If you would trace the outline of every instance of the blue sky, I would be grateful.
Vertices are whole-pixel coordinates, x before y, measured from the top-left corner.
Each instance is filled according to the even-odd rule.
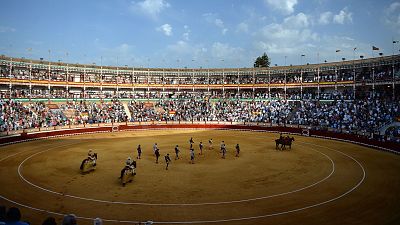
[[[369,57],[380,52],[390,56],[393,50],[392,39],[400,40],[400,1],[374,0],[203,0],[83,0],[66,0],[62,1],[46,0],[4,0],[1,5],[0,22],[0,54],[16,57],[23,57],[77,63],[143,67],[187,67],[191,68],[208,67],[251,67],[256,57],[265,52],[270,56],[272,64],[284,65],[310,63],[353,58],[353,49],[357,48],[354,55]],[[372,45],[379,47],[379,51],[371,52]],[[395,46],[395,52],[399,53],[400,42]],[[335,53],[339,48],[341,52]]]

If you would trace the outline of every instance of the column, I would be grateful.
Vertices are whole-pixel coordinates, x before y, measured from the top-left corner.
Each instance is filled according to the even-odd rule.
[[[317,83],[318,81],[317,86],[317,98],[319,101],[320,97],[320,69],[318,66],[317,71]]]

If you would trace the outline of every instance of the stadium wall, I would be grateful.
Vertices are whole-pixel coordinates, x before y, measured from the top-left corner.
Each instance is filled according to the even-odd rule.
[[[253,125],[221,124],[213,124],[188,123],[184,124],[163,124],[127,125],[117,125],[92,127],[74,128],[54,130],[27,132],[0,137],[0,146],[29,141],[49,138],[94,133],[100,133],[120,131],[126,131],[150,129],[216,129],[237,130],[241,130],[263,132],[286,133],[335,140],[348,142],[381,150],[397,154],[400,154],[400,145],[392,142],[382,142],[351,134],[339,133],[329,131],[313,130],[307,130],[306,134],[304,128],[290,127],[270,127]]]

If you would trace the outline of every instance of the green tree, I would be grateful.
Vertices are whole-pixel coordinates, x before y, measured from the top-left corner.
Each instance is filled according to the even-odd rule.
[[[270,65],[270,60],[267,54],[264,52],[265,53],[261,56],[257,57],[256,61],[254,63],[254,67],[269,67]]]

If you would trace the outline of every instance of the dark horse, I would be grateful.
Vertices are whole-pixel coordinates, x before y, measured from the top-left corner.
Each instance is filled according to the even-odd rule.
[[[275,140],[276,144],[276,148],[277,150],[279,149],[279,145],[281,145],[280,150],[282,150],[286,149],[286,146],[289,146],[289,149],[291,149],[292,142],[295,140],[294,137],[292,137],[286,136],[288,137],[283,137]]]
[[[83,160],[80,167],[80,170],[83,170],[85,165],[85,164],[89,162],[89,159],[87,158]],[[97,153],[95,153],[93,154],[96,160],[97,160]],[[93,166],[95,166],[94,164]]]

